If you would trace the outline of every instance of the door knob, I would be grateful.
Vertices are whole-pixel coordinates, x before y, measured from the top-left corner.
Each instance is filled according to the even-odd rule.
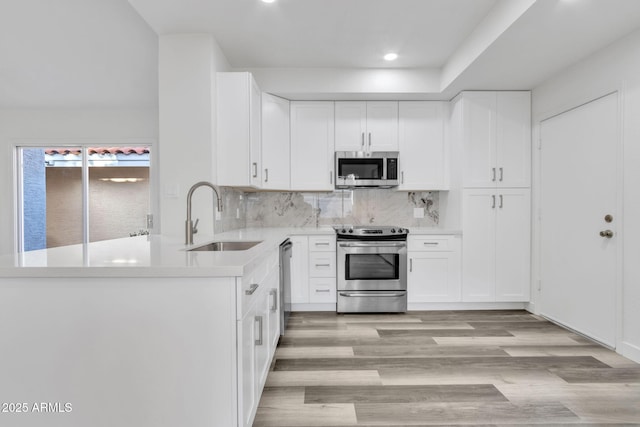
[[[605,231],[600,231],[600,233],[599,233],[601,237],[612,238],[614,233],[613,232],[612,230],[603,230]]]

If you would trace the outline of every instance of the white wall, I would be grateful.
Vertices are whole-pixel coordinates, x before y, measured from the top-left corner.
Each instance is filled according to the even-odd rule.
[[[619,91],[623,100],[621,111],[624,185],[621,189],[622,199],[622,235],[617,237],[622,238],[622,294],[619,299],[620,319],[621,324],[617,347],[618,351],[640,363],[640,263],[640,171],[640,103],[640,30],[631,34],[552,78],[533,90],[532,97],[532,109],[534,128],[534,141],[538,140],[540,120],[614,91]],[[534,149],[534,182],[539,182],[539,151]],[[539,247],[533,247],[534,263],[532,283],[537,283],[538,260],[536,255]],[[533,285],[532,296],[534,305],[538,296],[537,287]],[[534,220],[534,237],[538,232],[538,223]],[[534,200],[534,213],[539,204],[537,196]]]
[[[163,234],[181,238],[185,235],[186,196],[190,187],[198,181],[215,182],[216,172],[215,163],[216,112],[215,108],[216,72],[229,70],[229,65],[213,36],[209,34],[181,34],[160,36],[159,69],[160,171],[160,195],[161,229]],[[200,188],[194,195],[193,218],[200,218],[199,235],[210,235],[213,231],[213,205],[212,192],[207,188]]]
[[[43,110],[19,109],[0,110],[0,201],[0,253],[7,253],[14,250],[15,235],[14,230],[16,212],[14,180],[15,167],[15,145],[43,145],[54,146],[58,144],[126,145],[139,144],[154,144],[157,139],[158,120],[156,109],[149,109],[49,109]]]

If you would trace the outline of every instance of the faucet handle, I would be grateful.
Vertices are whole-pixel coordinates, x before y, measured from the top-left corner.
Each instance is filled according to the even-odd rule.
[[[195,222],[193,224],[192,229],[192,233],[195,234],[198,232],[197,226],[199,222],[199,218],[196,218]]]

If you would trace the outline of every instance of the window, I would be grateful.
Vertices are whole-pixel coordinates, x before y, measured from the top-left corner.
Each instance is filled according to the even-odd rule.
[[[72,147],[18,147],[19,177],[19,249],[25,251],[119,238],[148,233],[150,224],[150,147],[91,147],[76,146]]]

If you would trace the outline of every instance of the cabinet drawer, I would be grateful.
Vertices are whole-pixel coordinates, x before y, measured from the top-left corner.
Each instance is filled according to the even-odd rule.
[[[456,250],[456,237],[451,235],[437,235],[433,236],[411,236],[408,240],[408,251],[434,251],[447,252]]]
[[[335,236],[309,236],[309,251],[320,251],[327,252],[336,251],[336,240]]]
[[[336,278],[312,278],[309,283],[310,289],[310,303],[336,303]]]
[[[311,252],[309,255],[309,277],[336,277],[336,256],[335,252]]]

